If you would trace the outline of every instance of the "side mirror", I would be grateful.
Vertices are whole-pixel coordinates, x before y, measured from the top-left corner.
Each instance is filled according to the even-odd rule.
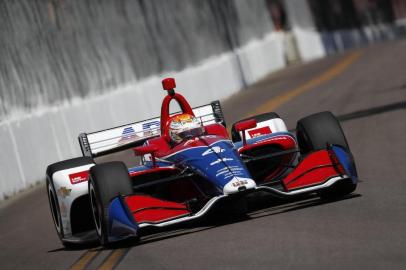
[[[145,145],[147,146],[142,146],[134,148],[133,150],[136,156],[143,156],[147,154],[151,154],[152,161],[154,169],[156,166],[157,168],[155,153],[159,150],[158,146],[154,145]]]
[[[235,125],[235,130],[236,128],[237,132],[242,132],[242,137],[244,147],[246,144],[246,130],[251,129],[257,127],[257,121],[254,119],[250,119],[248,120],[247,120],[240,122]]]

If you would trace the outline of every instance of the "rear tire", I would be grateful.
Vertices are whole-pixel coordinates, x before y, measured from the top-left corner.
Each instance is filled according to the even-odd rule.
[[[347,140],[340,124],[336,117],[330,112],[321,112],[305,117],[298,121],[296,131],[297,129],[297,138],[300,150],[302,155],[305,155],[311,152],[319,150],[326,149],[327,144],[338,145],[342,147],[350,153],[350,149]],[[319,192],[320,197],[327,200],[334,199],[344,196],[351,193],[355,190],[357,185],[350,181],[343,181],[337,183],[331,187]]]
[[[100,241],[103,246],[108,246],[110,243],[108,238],[109,218],[108,213],[110,201],[114,198],[120,195],[127,195],[133,192],[131,181],[127,168],[123,162],[110,162],[108,163],[98,164],[91,168],[90,172],[89,187],[89,194],[92,211],[96,227],[96,231]]]
[[[53,174],[59,171],[73,168],[86,165],[93,164],[93,160],[88,157],[80,157],[55,163],[48,166],[46,172],[46,189],[49,203],[52,217],[55,227],[58,236],[63,245],[67,248],[75,248],[80,246],[82,244],[77,244],[63,240],[65,236],[65,234],[62,223],[61,211],[56,190],[52,178]]]
[[[337,145],[344,147],[349,152],[349,146],[343,131],[339,122],[335,116],[330,112],[321,112],[305,117],[298,121],[296,129],[297,133],[297,138],[301,153],[306,154],[313,151],[321,150],[326,148],[327,143]]]

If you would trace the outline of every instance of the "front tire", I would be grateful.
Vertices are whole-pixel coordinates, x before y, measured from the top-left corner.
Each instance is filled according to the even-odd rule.
[[[107,246],[110,244],[109,237],[109,218],[108,214],[110,201],[114,198],[121,195],[127,195],[133,192],[131,181],[127,168],[123,162],[110,162],[108,163],[98,164],[91,168],[90,172],[89,187],[89,194],[92,211],[96,227],[96,231],[100,241],[103,246]]]
[[[327,144],[342,146],[348,153],[350,150],[347,140],[340,124],[336,117],[330,112],[321,112],[305,117],[298,121],[296,131],[297,129],[297,138],[301,154],[304,155],[314,151],[326,149]],[[337,182],[334,186],[321,191],[319,194],[321,198],[329,200],[330,199],[335,199],[351,193],[355,190],[357,185],[350,181]]]

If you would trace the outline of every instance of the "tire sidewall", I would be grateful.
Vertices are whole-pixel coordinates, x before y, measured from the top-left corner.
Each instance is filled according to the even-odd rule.
[[[53,222],[59,238],[63,243],[64,234],[61,215],[60,210],[58,198],[52,180],[50,180],[47,176],[46,183],[46,188],[48,199],[49,204]],[[51,196],[53,196],[53,203],[52,205]],[[59,226],[55,223],[58,222]],[[50,194],[52,191],[52,195]]]
[[[131,179],[128,173],[128,170],[124,163],[115,161],[117,162],[110,162],[99,164],[97,164],[90,169],[90,174],[88,187],[92,212],[93,213],[93,217],[96,227],[99,226],[96,230],[101,244],[105,246],[109,246],[109,232],[110,228],[109,215],[109,207],[112,200],[118,196],[132,194],[133,188],[132,190]]]
[[[90,177],[88,186],[89,188],[89,196],[94,220],[97,234],[102,245],[106,245],[108,242],[108,233],[106,221],[108,220],[108,204],[106,208],[101,199],[100,190],[96,183],[98,181],[94,181],[92,177]]]

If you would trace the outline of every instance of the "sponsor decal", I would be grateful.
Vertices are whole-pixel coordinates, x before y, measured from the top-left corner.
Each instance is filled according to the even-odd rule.
[[[125,144],[129,142],[134,141],[140,137],[136,135],[135,132],[134,128],[131,126],[123,129],[121,137],[118,143],[121,144]]]
[[[218,159],[215,161],[211,163],[210,162],[210,166],[216,165],[217,164],[221,162],[232,161],[234,160],[231,158],[221,158],[223,159]]]
[[[143,132],[143,136],[146,137],[154,136],[159,134],[160,125],[160,121],[156,120],[155,121],[144,123],[142,125]]]
[[[225,168],[221,168],[221,169],[217,171],[216,176],[217,177],[221,175],[225,174],[229,172],[229,168],[227,167],[223,167]]]
[[[234,187],[238,187],[243,186],[249,183],[248,182],[247,180],[239,180],[237,181],[232,183],[233,188]]]
[[[202,156],[204,156],[214,153],[218,154],[226,151],[227,150],[220,148],[222,147],[216,146],[212,147],[212,148],[207,150],[204,152],[203,152]]]
[[[70,196],[72,189],[69,189],[65,187],[61,187],[59,190],[58,188],[57,195],[63,198],[65,198],[69,196]]]
[[[231,167],[226,167],[221,169],[217,171],[216,176],[217,177],[219,177],[221,175],[226,175],[223,177],[228,178],[234,176],[236,176],[243,175],[245,170],[243,168],[236,166],[229,166]]]
[[[84,182],[88,181],[89,175],[89,171],[81,171],[83,172],[74,173],[69,175],[69,178],[72,185],[73,185]]]
[[[263,135],[270,134],[272,133],[270,128],[267,126],[265,127],[259,128],[251,130],[248,131],[249,134],[251,138],[253,138]]]

